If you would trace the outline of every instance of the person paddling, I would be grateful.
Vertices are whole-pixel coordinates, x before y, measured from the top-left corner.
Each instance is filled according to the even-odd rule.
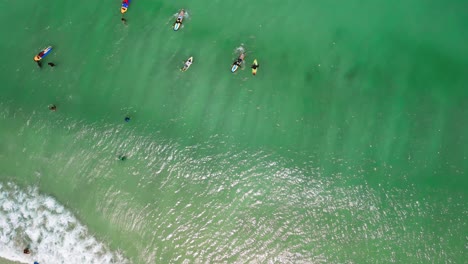
[[[40,68],[42,68],[42,64],[41,60],[45,53],[45,51],[41,51],[39,54],[34,57],[34,60]]]

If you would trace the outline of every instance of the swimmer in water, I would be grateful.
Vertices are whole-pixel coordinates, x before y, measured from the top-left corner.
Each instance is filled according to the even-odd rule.
[[[120,161],[124,161],[128,158],[124,155],[122,154],[118,156],[118,158]]]
[[[54,111],[55,112],[57,108],[56,105],[53,104],[49,106],[49,110],[52,111]]]

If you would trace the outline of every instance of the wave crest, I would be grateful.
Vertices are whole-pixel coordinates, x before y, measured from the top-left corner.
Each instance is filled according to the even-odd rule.
[[[86,227],[80,223],[75,217],[52,197],[39,194],[37,188],[29,188],[25,191],[13,183],[0,184],[0,257],[25,263],[36,261],[40,263],[97,263],[101,264],[112,263],[130,263],[121,252],[115,252],[91,235]],[[26,256],[22,251],[28,245],[32,253]]]

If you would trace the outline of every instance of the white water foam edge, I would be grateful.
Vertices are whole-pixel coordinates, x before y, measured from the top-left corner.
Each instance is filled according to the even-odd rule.
[[[86,226],[80,223],[74,215],[52,197],[40,194],[36,187],[30,187],[24,190],[13,183],[0,184],[0,258],[23,263],[32,263],[36,261],[40,263],[65,263],[69,264],[78,263],[97,263],[101,264],[112,263],[131,263],[121,252],[114,251],[91,235]],[[24,247],[30,248],[31,254],[23,254]]]

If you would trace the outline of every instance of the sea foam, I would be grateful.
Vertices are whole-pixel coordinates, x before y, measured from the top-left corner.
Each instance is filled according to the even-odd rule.
[[[130,263],[121,253],[112,251],[105,245],[90,234],[87,228],[78,221],[76,217],[53,198],[39,193],[38,189],[30,187],[24,190],[12,183],[0,184],[0,257],[7,259],[24,263],[32,263],[36,260],[40,263],[65,263],[69,264],[76,263],[97,263],[101,264],[110,263]],[[29,247],[31,254],[26,255],[22,252],[25,247]]]

